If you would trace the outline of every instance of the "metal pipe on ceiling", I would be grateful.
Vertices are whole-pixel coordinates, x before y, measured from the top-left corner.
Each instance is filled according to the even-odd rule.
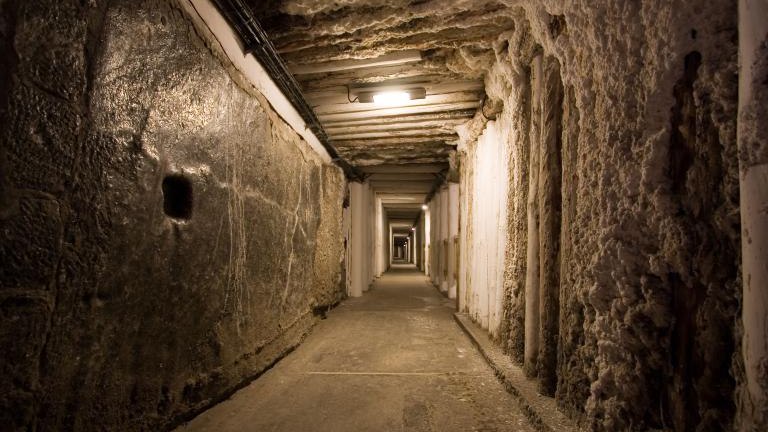
[[[326,133],[312,109],[306,101],[298,83],[289,71],[265,32],[253,14],[249,6],[242,0],[212,0],[242,40],[246,53],[253,54],[275,83],[291,103],[337,165],[342,168],[348,179],[362,181],[363,177],[359,171],[342,158],[330,142]]]

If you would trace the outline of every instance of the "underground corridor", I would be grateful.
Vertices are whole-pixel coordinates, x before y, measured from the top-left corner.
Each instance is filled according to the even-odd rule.
[[[766,432],[768,421],[768,0],[0,0],[0,425],[0,432],[85,431],[457,432],[462,431],[614,432]]]

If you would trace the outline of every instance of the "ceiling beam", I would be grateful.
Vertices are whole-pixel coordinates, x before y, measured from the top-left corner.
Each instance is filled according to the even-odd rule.
[[[399,65],[418,62],[422,60],[422,56],[420,51],[416,49],[389,53],[378,57],[366,59],[353,59],[333,61],[311,64],[294,65],[290,67],[290,71],[295,75],[301,75],[321,73],[343,71],[366,68],[385,66]]]
[[[434,122],[439,124],[450,122],[462,123],[473,117],[476,113],[476,109],[465,109],[461,110],[456,110],[422,114],[420,113],[401,116],[395,116],[372,119],[356,119],[337,121],[331,121],[323,124],[329,129],[353,127],[374,126],[378,126],[397,127],[399,124],[406,128],[423,123]]]
[[[385,165],[371,166],[360,169],[366,173],[390,173],[394,172],[409,173],[438,173],[448,168],[448,163],[438,163],[434,164],[420,164],[398,165]]]
[[[332,139],[334,145],[341,146],[352,146],[360,144],[365,145],[370,145],[407,142],[426,143],[432,143],[437,142],[441,143],[448,142],[456,142],[459,138],[459,134],[453,131],[445,132],[439,130],[422,129],[418,130],[383,132],[371,132],[355,134],[335,135]]]
[[[446,139],[452,141],[458,139],[458,135],[453,129],[431,128],[418,128],[420,129],[396,130],[389,130],[383,129],[379,131],[359,132],[351,132],[335,134],[329,134],[329,138],[335,142],[358,140],[404,137],[410,137],[414,139],[422,138],[441,139]]]
[[[429,105],[376,109],[363,111],[349,112],[339,112],[323,114],[318,116],[323,123],[376,118],[382,117],[401,116],[413,114],[438,113],[445,111],[450,111],[470,109],[477,109],[480,104],[480,99],[466,101],[442,103]]]
[[[374,103],[351,103],[345,100],[343,103],[315,106],[315,113],[321,118],[325,115],[331,114],[369,112],[384,111],[395,109],[400,109],[431,106],[465,102],[474,102],[478,103],[482,97],[482,92],[478,91],[464,91],[437,95],[428,95],[423,99],[416,99],[405,102],[396,106],[379,105]]]
[[[435,163],[446,159],[448,155],[446,154],[439,154],[437,155],[404,157],[390,156],[356,156],[350,159],[355,166],[359,168],[384,164],[401,163],[405,164],[410,163]]]
[[[379,180],[388,181],[427,181],[431,183],[435,176],[430,173],[374,173],[367,177],[368,180],[373,181]]]
[[[456,127],[466,122],[468,118],[458,118],[460,119],[446,120],[427,121],[415,123],[410,122],[397,124],[371,124],[358,126],[334,127],[325,128],[329,136],[335,136],[354,133],[365,133],[383,131],[397,132],[400,131],[429,130],[433,129],[448,132],[453,132]]]
[[[367,139],[343,140],[333,140],[334,145],[340,152],[342,148],[348,149],[381,147],[390,146],[400,146],[404,145],[430,147],[442,147],[458,140],[458,134],[443,134],[445,135],[427,136],[397,137],[383,137]]]

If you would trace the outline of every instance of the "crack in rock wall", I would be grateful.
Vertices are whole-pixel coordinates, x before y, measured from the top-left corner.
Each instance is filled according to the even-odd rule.
[[[5,1],[0,2],[0,30],[5,60],[0,68],[3,130],[0,151],[0,345],[2,352],[0,387],[0,423],[10,430],[162,430],[215,402],[255,376],[297,344],[315,322],[313,311],[325,310],[344,296],[341,274],[341,211],[345,181],[338,167],[325,164],[270,108],[268,102],[237,74],[202,28],[195,27],[174,1]],[[186,199],[192,213],[171,218],[164,213],[174,199]],[[170,190],[169,174],[190,188],[186,193]]]

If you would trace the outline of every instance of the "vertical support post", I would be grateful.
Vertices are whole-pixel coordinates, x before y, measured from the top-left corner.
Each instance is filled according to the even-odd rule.
[[[365,202],[364,217],[365,223],[364,228],[365,244],[364,255],[365,269],[363,290],[368,292],[375,276],[375,256],[374,252],[375,238],[375,219],[376,215],[375,208],[375,202],[373,190],[367,181],[364,185],[364,198]]]
[[[377,278],[381,276],[385,270],[384,245],[385,240],[384,225],[384,214],[382,206],[382,201],[380,197],[375,197],[375,228],[374,232],[375,240],[375,277]]]
[[[537,370],[539,346],[539,288],[540,284],[539,275],[539,226],[538,203],[538,184],[541,114],[541,88],[542,56],[538,55],[533,60],[531,66],[531,143],[529,167],[529,186],[527,206],[527,254],[525,296],[525,335],[524,358],[524,371],[529,376],[535,376]]]
[[[442,248],[441,283],[440,287],[442,292],[447,293],[449,289],[450,282],[449,265],[449,247],[448,243],[449,231],[449,212],[450,196],[448,187],[444,186],[441,190],[441,240]]]
[[[540,247],[539,254],[540,268],[540,325],[538,369],[539,387],[541,393],[550,396],[554,396],[557,384],[557,353],[559,337],[560,287],[560,260],[562,197],[562,116],[563,94],[559,64],[555,59],[549,57],[544,60],[542,102],[541,147],[538,154],[540,171],[538,180],[539,232]]]
[[[424,227],[424,270],[426,275],[430,276],[432,271],[430,259],[431,255],[431,225],[430,206],[428,206],[426,210],[423,211]]]
[[[394,252],[394,240],[392,227],[390,224],[388,230],[388,236],[387,240],[388,250],[389,260],[388,265],[390,268],[393,262]]]
[[[448,259],[448,298],[455,299],[457,295],[458,251],[456,247],[458,243],[456,239],[458,235],[459,207],[459,185],[455,183],[449,183],[447,192],[448,198],[448,220],[447,227],[449,248]]]
[[[746,380],[740,403],[737,423],[740,431],[768,430],[768,132],[766,128],[768,119],[768,0],[739,0],[739,115],[737,128],[740,162],[740,202],[742,237],[742,252],[743,296],[742,319],[744,329],[742,345]]]
[[[357,182],[349,182],[350,196],[351,222],[349,273],[351,273],[351,282],[348,295],[352,297],[358,297],[362,295],[365,277],[365,267],[364,262],[366,258],[364,251],[365,245],[365,209],[364,184]]]

